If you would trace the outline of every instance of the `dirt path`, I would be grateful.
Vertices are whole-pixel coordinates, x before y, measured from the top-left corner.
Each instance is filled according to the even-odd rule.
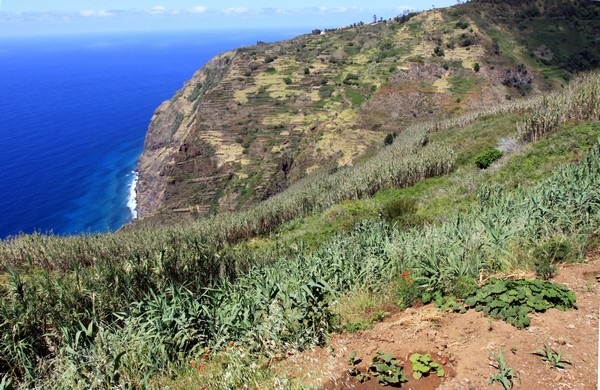
[[[301,377],[306,385],[334,389],[358,388],[371,389],[381,388],[374,379],[360,385],[348,376],[349,365],[348,361],[351,351],[358,351],[358,357],[364,360],[358,367],[363,373],[374,355],[379,351],[393,354],[397,358],[406,361],[412,352],[428,353],[439,362],[447,362],[444,367],[449,374],[441,381],[431,377],[427,382],[414,380],[410,374],[410,363],[405,365],[404,374],[412,379],[401,387],[405,389],[438,389],[454,390],[492,388],[502,389],[501,384],[488,385],[489,377],[499,371],[493,366],[490,354],[502,350],[509,366],[513,367],[518,376],[514,389],[597,389],[598,363],[598,329],[600,298],[600,283],[595,279],[600,273],[600,252],[596,251],[589,259],[588,264],[568,264],[560,267],[558,276],[551,281],[565,284],[575,292],[579,309],[565,312],[553,309],[532,315],[530,328],[519,330],[501,320],[492,320],[470,309],[466,314],[444,313],[431,305],[410,309],[394,315],[379,323],[372,329],[351,334],[346,333],[333,336],[329,347],[316,349],[288,359],[282,366],[294,376]],[[551,369],[535,355],[531,354],[532,350],[543,348],[546,342],[555,349],[559,349],[574,363],[565,370]]]

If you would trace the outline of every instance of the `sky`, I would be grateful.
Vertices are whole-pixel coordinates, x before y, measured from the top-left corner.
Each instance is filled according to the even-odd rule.
[[[388,0],[306,0],[300,1],[230,0],[0,0],[0,36],[39,35],[96,32],[182,30],[302,27],[311,28],[328,28],[341,26],[360,21],[368,22],[372,20],[374,14],[388,19],[407,10],[420,10],[448,6],[456,3],[456,0],[434,0],[426,2],[413,0],[392,1]]]

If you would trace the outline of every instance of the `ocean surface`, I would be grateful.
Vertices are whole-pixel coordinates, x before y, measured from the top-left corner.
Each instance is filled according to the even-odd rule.
[[[122,34],[12,38],[0,38],[0,239],[12,235],[35,232],[61,234],[91,233],[113,231],[130,222],[135,213],[135,199],[131,197],[135,175],[133,171],[142,148],[150,118],[161,102],[172,97],[194,73],[213,56],[227,50],[261,41],[271,42],[293,37],[305,31],[251,31],[131,33]]]

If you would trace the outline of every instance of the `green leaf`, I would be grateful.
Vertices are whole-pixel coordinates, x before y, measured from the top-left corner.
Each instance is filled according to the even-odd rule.
[[[380,359],[388,363],[390,363],[393,359],[393,355],[389,354],[380,353],[378,356]]]
[[[506,283],[501,281],[498,281],[497,283],[490,288],[490,293],[495,294],[500,294],[506,291],[507,291]]]
[[[380,373],[387,372],[391,369],[391,366],[387,364],[381,363],[374,363],[373,362],[372,367],[374,367],[376,372]]]

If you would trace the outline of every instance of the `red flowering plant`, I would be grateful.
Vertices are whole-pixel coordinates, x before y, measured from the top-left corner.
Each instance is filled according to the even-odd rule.
[[[420,289],[418,285],[414,283],[410,276],[410,273],[407,271],[402,273],[397,283],[396,291],[397,301],[399,308],[403,310],[409,307],[413,306],[417,299],[420,295]]]

